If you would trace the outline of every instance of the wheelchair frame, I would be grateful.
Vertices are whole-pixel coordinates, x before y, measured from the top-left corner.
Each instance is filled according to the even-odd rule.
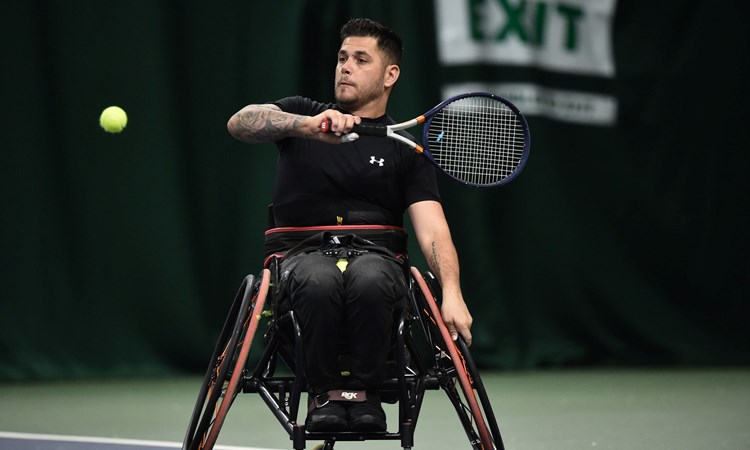
[[[183,443],[183,450],[212,449],[232,403],[239,393],[254,393],[260,396],[289,436],[294,450],[305,450],[308,441],[324,441],[314,449],[332,450],[337,441],[398,440],[403,450],[412,450],[414,434],[425,391],[443,389],[453,405],[473,450],[505,450],[488,396],[464,339],[452,340],[439,311],[440,285],[430,272],[421,273],[412,266],[410,271],[409,304],[400,310],[394,328],[395,351],[395,375],[387,377],[381,388],[382,401],[399,403],[398,431],[374,432],[341,431],[337,432],[311,432],[305,430],[304,417],[298,420],[300,401],[306,389],[302,337],[302,331],[293,310],[281,312],[277,318],[279,261],[273,257],[259,276],[248,275],[243,281],[231,307],[205,375]],[[265,347],[255,368],[248,367],[248,358],[253,341],[262,321],[266,321]],[[429,350],[420,352],[415,343],[412,329],[415,322],[419,324]],[[276,376],[276,369],[279,361],[286,365],[294,376]]]

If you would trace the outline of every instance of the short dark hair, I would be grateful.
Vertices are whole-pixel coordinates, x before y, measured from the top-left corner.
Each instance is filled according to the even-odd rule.
[[[403,52],[403,44],[401,39],[395,31],[382,24],[367,18],[355,18],[350,20],[342,26],[340,33],[341,43],[348,37],[352,36],[363,37],[372,37],[376,39],[380,50],[384,52],[390,63],[400,65]]]

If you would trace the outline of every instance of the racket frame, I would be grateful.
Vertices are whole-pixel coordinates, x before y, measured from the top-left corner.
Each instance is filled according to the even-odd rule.
[[[397,133],[397,131],[401,131],[415,126],[419,124],[424,124],[427,119],[427,115],[423,115],[411,120],[397,124],[386,126],[386,137],[397,140],[405,144],[419,153],[424,155],[424,147],[418,143]],[[430,158],[433,163],[435,162]]]
[[[498,95],[485,92],[469,92],[448,98],[418,118],[412,120],[401,124],[393,125],[394,130],[403,130],[402,125],[409,124],[406,128],[416,125],[418,123],[423,124],[422,133],[422,146],[417,145],[421,150],[416,150],[427,157],[434,166],[441,172],[453,180],[464,185],[479,188],[494,188],[508,183],[514,179],[523,169],[528,159],[530,147],[530,135],[528,123],[519,109],[512,103],[508,100]],[[493,99],[499,101],[513,111],[521,126],[524,138],[524,145],[521,158],[518,164],[510,174],[497,182],[488,184],[479,184],[473,183],[457,178],[445,170],[433,157],[430,151],[428,134],[432,120],[438,112],[448,105],[466,97],[484,97]]]
[[[510,182],[522,171],[528,159],[530,148],[530,134],[528,124],[524,116],[517,107],[508,100],[498,95],[485,92],[470,92],[451,97],[443,101],[424,114],[408,121],[390,125],[362,123],[354,126],[350,132],[362,135],[391,138],[400,142],[419,153],[427,157],[431,164],[442,173],[455,181],[464,185],[479,188],[492,188],[501,186]],[[431,123],[438,112],[450,104],[467,97],[481,97],[490,98],[500,102],[514,113],[514,118],[519,122],[523,136],[523,146],[519,162],[508,175],[493,183],[477,183],[462,179],[453,175],[436,161],[429,149],[429,139],[428,135]],[[397,133],[398,132],[419,125],[423,124],[421,144]],[[326,132],[330,132],[330,119],[321,123],[321,128]],[[355,139],[347,139],[345,135],[342,142],[350,142]],[[515,149],[512,153],[518,153]]]
[[[525,118],[518,108],[506,99],[495,94],[484,92],[470,92],[451,97],[443,101],[424,114],[411,120],[391,125],[375,124],[363,124],[355,125],[351,132],[363,135],[386,137],[396,140],[406,145],[410,148],[425,156],[439,171],[455,181],[468,186],[479,188],[489,188],[498,187],[512,181],[523,169],[528,158],[530,146],[530,136],[528,124]],[[474,183],[458,178],[447,171],[436,161],[430,151],[428,134],[432,120],[438,112],[450,104],[467,97],[484,97],[493,99],[500,102],[506,106],[515,114],[515,118],[519,121],[524,136],[524,145],[519,163],[509,175],[493,183],[482,184]],[[415,142],[408,138],[397,133],[397,132],[422,124],[422,144]]]

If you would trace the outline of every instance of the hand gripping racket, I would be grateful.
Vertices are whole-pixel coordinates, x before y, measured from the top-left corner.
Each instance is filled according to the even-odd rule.
[[[455,96],[446,100],[424,114],[414,119],[394,125],[364,124],[356,125],[350,132],[362,135],[389,137],[404,143],[425,156],[440,171],[456,181],[470,186],[484,188],[497,187],[508,183],[520,173],[527,161],[530,149],[530,135],[528,125],[521,112],[510,101],[493,94],[477,92]],[[422,146],[397,132],[418,125],[423,124]],[[322,127],[326,129],[328,124],[324,123]]]

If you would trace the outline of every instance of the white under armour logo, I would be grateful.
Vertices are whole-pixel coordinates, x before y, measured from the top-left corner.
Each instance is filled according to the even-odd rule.
[[[341,392],[341,396],[343,397],[347,400],[352,400],[357,398],[357,392]]]
[[[375,159],[375,156],[371,156],[371,160],[369,162],[374,165],[376,163],[381,167],[383,167],[385,161],[383,157],[378,160]]]

